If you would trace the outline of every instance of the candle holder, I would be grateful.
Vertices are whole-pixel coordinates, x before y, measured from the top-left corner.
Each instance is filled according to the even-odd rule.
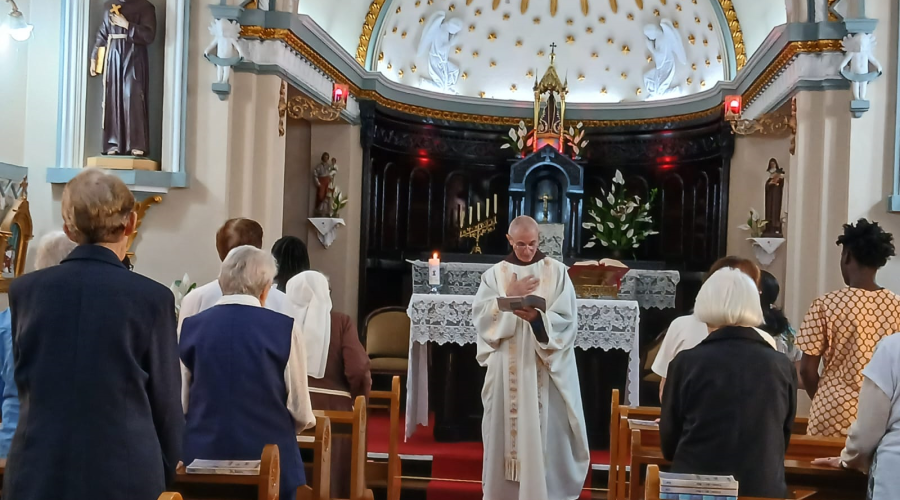
[[[497,216],[495,215],[484,220],[460,229],[460,238],[473,238],[475,241],[475,245],[469,254],[483,254],[482,250],[480,246],[480,238],[496,230],[497,224]]]

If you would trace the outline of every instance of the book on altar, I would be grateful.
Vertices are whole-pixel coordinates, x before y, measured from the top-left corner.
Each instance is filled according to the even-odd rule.
[[[234,475],[259,475],[261,460],[240,461],[228,460],[209,460],[195,459],[191,464],[186,467],[187,474],[211,474]]]
[[[510,312],[523,309],[526,307],[531,307],[542,311],[546,311],[546,300],[541,297],[533,295],[528,296],[506,297],[497,297],[497,304],[500,311]]]
[[[604,259],[600,261],[583,261],[577,262],[569,268],[568,273],[578,296],[582,298],[604,297],[617,298],[622,279],[629,270],[622,262],[610,259]]]

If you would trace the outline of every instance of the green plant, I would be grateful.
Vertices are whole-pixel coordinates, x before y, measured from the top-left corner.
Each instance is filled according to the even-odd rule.
[[[763,232],[769,221],[763,219],[755,209],[751,207],[749,211],[749,216],[746,224],[737,227],[745,231],[749,231],[752,238],[758,238],[762,237]]]
[[[658,234],[653,228],[653,220],[649,213],[657,194],[656,188],[650,191],[648,200],[643,203],[639,196],[629,196],[624,186],[625,180],[618,169],[608,192],[601,191],[601,196],[588,200],[588,214],[592,221],[584,222],[583,227],[591,231],[591,237],[584,248],[592,248],[598,244],[613,251],[623,251],[637,248],[648,236]]]
[[[342,209],[346,206],[348,202],[348,198],[344,196],[341,190],[337,187],[335,187],[332,193],[331,204],[331,218],[339,218],[339,214]]]
[[[187,272],[182,279],[174,281],[170,287],[171,290],[175,299],[175,311],[177,316],[179,314],[182,301],[185,296],[196,288],[197,288],[197,284],[195,282],[191,282]]]

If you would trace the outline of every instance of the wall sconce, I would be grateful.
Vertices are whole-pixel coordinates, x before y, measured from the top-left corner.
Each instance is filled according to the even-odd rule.
[[[724,101],[725,105],[725,119],[728,121],[739,120],[741,115],[742,107],[742,100],[741,96],[726,96]]]
[[[730,125],[733,133],[739,135],[751,135],[755,134],[770,135],[791,134],[790,155],[795,154],[795,142],[797,126],[796,109],[796,98],[792,98],[788,110],[781,109],[771,113],[762,115],[755,119],[751,120],[741,118],[742,105],[741,96],[727,96],[724,103],[725,107],[725,119]]]
[[[341,84],[335,83],[333,86],[332,107],[339,110],[342,110],[346,108],[349,96],[349,86],[346,84]]]
[[[26,22],[22,14],[18,9],[14,0],[6,0],[12,5],[12,10],[4,20],[2,30],[9,34],[10,37],[19,42],[23,42],[29,39],[34,27]]]

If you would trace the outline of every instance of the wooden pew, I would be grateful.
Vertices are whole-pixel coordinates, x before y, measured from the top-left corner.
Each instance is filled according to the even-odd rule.
[[[182,496],[179,493],[175,492],[163,492],[158,498],[158,500],[183,500]]]
[[[313,464],[304,462],[307,484],[298,490],[297,500],[330,500],[332,439],[331,420],[326,416],[317,416],[315,427],[304,432],[297,436],[298,448],[313,450]]]
[[[402,486],[401,479],[401,463],[398,451],[400,435],[400,376],[394,376],[392,380],[392,388],[391,392],[383,391],[371,391],[369,397],[370,407],[388,408],[390,412],[389,445],[387,463],[382,462],[368,461],[366,465],[366,477],[368,482],[379,481],[385,481],[387,492],[387,500],[399,500]],[[379,405],[374,401],[389,401],[389,406]]]
[[[277,445],[269,444],[264,447],[261,458],[260,472],[257,476],[239,475],[205,474],[187,474],[183,464],[176,471],[174,489],[187,500],[201,500],[205,499],[228,500],[278,500],[280,484],[280,455]]]
[[[367,408],[365,396],[358,396],[354,403],[354,408],[352,412],[338,411],[313,411],[318,416],[327,417],[331,423],[344,426],[349,425],[351,429],[352,442],[351,446],[350,489],[350,500],[374,500],[373,490],[366,488],[366,474],[367,450],[366,446],[367,426]]]
[[[811,465],[811,461],[817,458],[839,456],[844,445],[844,438],[817,437],[802,435],[792,435],[785,456],[785,467],[789,485],[820,490],[820,483],[833,491],[841,490],[846,492],[839,483],[851,486],[850,491],[855,491],[853,486],[863,486],[859,493],[865,494],[864,483],[860,483],[860,474],[850,471]],[[669,465],[668,461],[663,457],[660,445],[658,429],[633,422],[628,422],[631,438],[631,480],[629,486],[629,500],[638,500],[641,487],[640,476],[641,468],[645,465]]]
[[[659,466],[655,465],[648,465],[645,494],[645,500],[660,500],[660,487]],[[791,500],[805,500],[811,497],[816,492],[806,491],[797,491]],[[751,498],[741,496],[738,500],[755,500]],[[755,499],[758,500],[765,500],[763,499]]]

